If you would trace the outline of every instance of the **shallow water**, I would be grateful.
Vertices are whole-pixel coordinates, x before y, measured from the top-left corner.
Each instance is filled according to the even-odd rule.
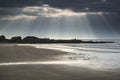
[[[68,54],[60,56],[58,56],[56,57],[60,59],[60,61],[58,61],[58,65],[60,62],[61,64],[63,63],[70,66],[79,67],[85,67],[95,69],[99,69],[104,70],[102,69],[109,70],[120,69],[120,47],[119,43],[114,43],[98,44],[87,44],[83,43],[85,44],[21,44],[23,47],[23,45],[26,46],[33,46],[37,48],[53,49],[58,50],[64,51],[68,52]]]

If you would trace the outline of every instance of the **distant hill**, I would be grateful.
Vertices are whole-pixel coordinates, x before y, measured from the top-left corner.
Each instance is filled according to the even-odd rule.
[[[104,41],[85,41],[77,39],[65,40],[59,40],[61,39],[58,40],[46,38],[40,38],[33,36],[29,36],[23,38],[23,40],[21,36],[17,36],[13,37],[10,39],[5,39],[7,38],[3,35],[1,35],[0,38],[0,43],[114,43],[112,42],[108,41],[110,42],[106,41],[108,42]]]

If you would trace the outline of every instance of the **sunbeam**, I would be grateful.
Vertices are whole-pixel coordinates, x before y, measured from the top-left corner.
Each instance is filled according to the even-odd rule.
[[[0,34],[3,34],[7,36],[7,37],[16,36],[23,36],[21,37],[28,36],[35,36],[43,38],[47,38],[64,39],[78,38],[83,39],[92,39],[103,38],[107,37],[108,38],[114,36],[114,37],[118,37],[119,36],[119,32],[115,30],[107,18],[107,16],[113,15],[111,14],[113,13],[105,12],[87,12],[76,12],[70,9],[64,9],[48,6],[50,5],[45,4],[41,6],[39,6],[25,7],[20,9],[21,14],[16,15],[12,16],[7,16],[0,19],[0,22],[8,20],[7,21],[4,25],[1,25],[2,28],[1,29]],[[106,2],[106,0],[101,1],[104,2]],[[88,10],[89,8],[90,7],[86,8]]]

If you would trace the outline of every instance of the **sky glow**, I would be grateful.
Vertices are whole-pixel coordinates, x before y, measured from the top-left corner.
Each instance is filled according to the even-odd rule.
[[[86,39],[108,38],[116,38],[120,37],[119,25],[118,21],[119,21],[118,13],[114,11],[105,11],[99,10],[98,12],[96,8],[93,12],[92,7],[86,6],[82,8],[80,8],[80,11],[76,8],[73,7],[69,8],[67,6],[62,8],[60,7],[56,7],[50,4],[41,2],[42,5],[25,6],[21,7],[15,7],[11,9],[6,7],[2,8],[1,6],[0,10],[3,12],[9,12],[9,14],[4,16],[1,16],[0,21],[0,33],[1,35],[5,35],[9,38],[13,36],[23,36],[21,37],[30,36],[35,36],[43,38],[47,38],[64,39],[71,39],[75,38]],[[103,0],[99,1],[91,3],[97,6],[96,4],[105,4],[109,2],[108,0]],[[86,4],[88,4],[87,1]]]

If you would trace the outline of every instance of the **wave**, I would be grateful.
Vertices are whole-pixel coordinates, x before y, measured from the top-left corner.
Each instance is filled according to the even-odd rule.
[[[76,67],[84,65],[84,67],[87,67],[95,69],[116,69],[120,68],[120,45],[117,44],[119,43],[110,44],[112,43],[108,43],[106,44],[25,44],[28,46],[33,46],[37,48],[53,49],[58,50],[64,51],[68,52],[68,54],[57,57],[61,59],[61,60],[70,61],[74,61],[76,63],[77,61],[77,64],[75,65],[70,64],[72,65],[70,66],[78,66]],[[23,43],[22,47],[24,45]]]

